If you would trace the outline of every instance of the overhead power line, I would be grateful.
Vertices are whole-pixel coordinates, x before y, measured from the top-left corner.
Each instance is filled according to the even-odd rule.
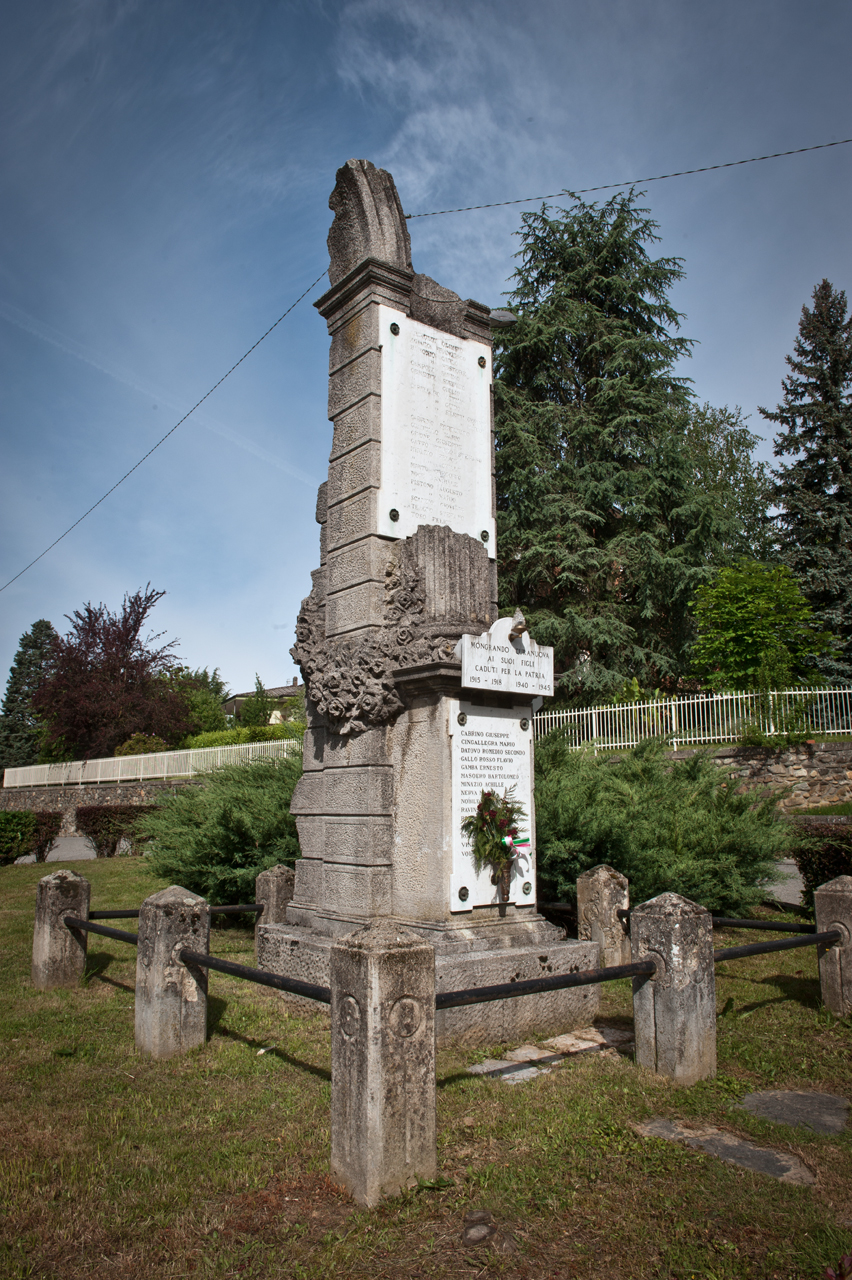
[[[852,138],[775,153],[660,175],[640,178],[571,191],[567,188],[555,193],[470,206],[404,215],[408,219],[427,217],[535,202],[542,200],[554,199],[567,194],[584,194],[701,173],[733,167],[852,143]]]
[[[38,556],[0,588],[1,593],[45,556],[94,511],[168,439],[247,358],[315,287],[326,274],[326,269],[317,278],[266,331],[196,403],[118,481]]]

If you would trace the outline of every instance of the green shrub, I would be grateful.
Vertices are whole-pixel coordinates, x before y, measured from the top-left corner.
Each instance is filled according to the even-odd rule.
[[[142,733],[137,733],[114,750],[114,757],[130,756],[174,750],[169,744],[155,735],[149,735]]]
[[[35,814],[28,812],[20,812],[0,811],[0,865],[7,865],[14,862],[19,857],[31,853],[31,844],[36,828]]]
[[[813,893],[815,888],[839,876],[852,876],[852,826],[838,823],[811,822],[796,825],[801,834],[800,840],[792,852],[804,884],[805,902],[813,911],[814,905]]]
[[[44,862],[53,845],[61,827],[62,814],[54,811],[26,811],[20,812],[0,811],[0,866],[14,862],[19,857],[34,854],[37,862]]]
[[[790,849],[792,828],[775,813],[776,796],[755,802],[755,795],[737,790],[740,783],[705,752],[677,762],[666,754],[664,740],[651,739],[613,759],[605,755],[594,756],[590,749],[574,750],[556,732],[536,745],[536,830],[541,897],[575,901],[577,875],[597,864],[607,863],[629,878],[631,903],[637,904],[666,891],[676,892],[714,910],[737,913],[757,904],[765,893],[762,884],[772,876],[774,860]]]
[[[290,812],[290,800],[302,767],[301,754],[282,759],[263,759],[228,765],[201,776],[198,785],[185,786],[163,796],[154,810],[139,823],[140,833],[151,841],[148,858],[153,872],[218,904],[254,900],[256,874],[279,863],[293,864],[300,853],[295,821]]]
[[[256,742],[290,739],[301,739],[304,731],[304,724],[289,721],[281,724],[236,727],[225,730],[198,734],[185,739],[182,745],[184,749],[198,749],[212,747],[234,745]]]

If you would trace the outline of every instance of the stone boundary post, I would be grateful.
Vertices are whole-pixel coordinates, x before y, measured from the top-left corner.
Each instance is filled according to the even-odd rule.
[[[658,966],[655,977],[633,979],[633,996],[637,1063],[686,1086],[716,1074],[716,1009],[712,922],[710,911],[669,891],[633,909],[631,917],[632,961],[652,958]]]
[[[206,954],[209,950],[210,922],[208,905],[204,899],[178,886],[172,886],[147,898],[141,906],[139,917],[135,1004],[135,1043],[139,1051],[158,1059],[164,1059],[205,1046],[207,1025],[207,970],[183,964],[179,957],[183,948]]]
[[[421,1177],[432,1180],[436,1175],[435,983],[434,948],[419,937],[384,920],[380,920],[337,941],[331,951],[331,1044],[332,1050],[331,1173],[361,1205],[375,1206],[383,1194],[395,1194]]]
[[[835,1016],[842,1017],[852,1014],[852,876],[840,876],[817,888],[814,893],[816,926],[817,933],[837,929],[842,935],[842,940],[831,946],[818,945],[820,981],[823,1003]]]
[[[257,959],[257,931],[260,926],[285,924],[287,907],[293,896],[295,875],[294,870],[286,865],[279,865],[258,874],[255,887],[255,901],[265,907],[262,913],[257,914],[255,922],[255,956]]]
[[[72,987],[78,984],[84,973],[87,954],[87,933],[79,930],[73,931],[64,924],[64,916],[69,915],[88,920],[91,889],[89,881],[71,871],[62,869],[46,876],[39,881],[37,889],[31,972],[32,983],[37,989],[46,990],[57,987]]]
[[[600,966],[606,967],[631,963],[631,944],[626,928],[616,914],[618,909],[629,909],[629,887],[627,878],[607,865],[601,864],[581,874],[577,880],[577,904],[578,940],[590,940],[600,943]]]

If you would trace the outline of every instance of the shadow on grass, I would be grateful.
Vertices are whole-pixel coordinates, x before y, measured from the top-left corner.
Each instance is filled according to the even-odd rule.
[[[118,959],[112,952],[88,952],[84,976],[84,982],[89,983],[96,980],[128,992],[135,993],[135,986],[107,976],[105,971]]]
[[[228,1008],[228,1001],[220,997],[208,996],[208,1041],[215,1035],[241,1043],[256,1050],[265,1049],[267,1053],[290,1065],[327,1082],[331,1081],[331,1072],[326,1068],[319,1067],[295,1056],[277,1047],[268,1047],[265,1040],[244,1035],[223,1025],[222,1019]]]

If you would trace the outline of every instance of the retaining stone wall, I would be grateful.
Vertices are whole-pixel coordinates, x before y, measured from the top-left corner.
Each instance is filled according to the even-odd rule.
[[[756,748],[732,746],[714,752],[718,764],[731,766],[734,776],[742,778],[746,786],[766,792],[789,791],[778,801],[782,811],[790,813],[811,807],[852,801],[852,742],[826,742],[778,752]],[[166,781],[146,780],[126,783],[105,783],[98,785],[15,788],[0,788],[0,809],[10,810],[61,811],[64,816],[60,835],[75,835],[75,811],[78,806],[98,804],[148,804],[164,790],[199,784],[191,781]],[[683,759],[696,753],[691,748],[672,753],[675,759]]]
[[[717,763],[732,767],[733,776],[742,778],[747,787],[769,792],[788,791],[779,800],[779,807],[788,814],[806,808],[852,801],[852,742],[818,742],[811,745],[777,752],[765,749],[731,746],[714,752]],[[685,750],[674,753],[675,758],[685,758],[695,752]]]
[[[125,783],[105,783],[98,785],[83,785],[0,788],[0,809],[11,811],[58,811],[62,813],[61,837],[76,835],[75,815],[78,807],[92,805],[144,805],[153,803],[155,798],[164,791],[173,791],[183,786],[199,784],[187,781],[174,781],[145,780]]]

